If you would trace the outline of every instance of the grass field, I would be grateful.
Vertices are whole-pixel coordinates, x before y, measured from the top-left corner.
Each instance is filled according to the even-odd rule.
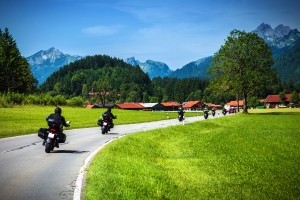
[[[87,172],[86,187],[84,193],[86,199],[177,199],[181,200],[192,199],[300,199],[300,150],[299,146],[300,138],[300,109],[250,110],[251,114],[247,115],[239,115],[212,120],[208,120],[182,126],[177,126],[149,131],[135,134],[114,141],[105,147],[94,159]]]
[[[0,138],[36,133],[42,127],[47,127],[46,120],[45,122],[46,117],[54,111],[54,107],[25,106],[19,106],[12,108],[0,108],[0,119],[1,123],[0,130]],[[71,125],[70,129],[78,128],[93,127],[98,126],[97,121],[102,113],[106,110],[104,109],[88,109],[84,108],[62,107],[63,111],[63,115],[67,120],[71,121]],[[161,120],[167,119],[167,117],[172,118],[176,118],[177,114],[174,112],[162,112],[140,111],[131,111],[116,109],[112,109],[113,113],[117,115],[118,119],[114,121],[116,125],[121,124],[137,123],[150,121]],[[203,114],[201,113],[186,113],[186,116],[194,116],[197,114]]]

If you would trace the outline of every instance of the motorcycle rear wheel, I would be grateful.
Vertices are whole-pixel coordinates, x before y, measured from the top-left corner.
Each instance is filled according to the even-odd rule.
[[[50,143],[46,143],[45,146],[45,151],[46,153],[50,153],[51,149],[53,150],[52,145]]]
[[[106,134],[107,132],[107,127],[103,127],[102,130],[101,128],[102,134]]]

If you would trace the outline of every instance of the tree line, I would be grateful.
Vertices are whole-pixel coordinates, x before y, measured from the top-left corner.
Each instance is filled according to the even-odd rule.
[[[41,85],[37,87],[37,81],[32,75],[29,64],[24,57],[22,57],[12,36],[9,33],[7,28],[0,32],[0,107],[5,107],[9,105],[18,104],[55,105],[67,105],[76,106],[91,103],[100,103],[104,106],[108,103],[137,102],[160,102],[175,101],[180,103],[191,100],[199,100],[221,104],[236,99],[246,99],[253,104],[260,98],[264,98],[269,94],[279,93],[280,91],[291,92],[295,91],[299,92],[292,83],[281,84],[278,80],[275,73],[270,67],[272,63],[272,55],[264,42],[255,35],[239,31],[233,31],[224,44],[214,57],[210,71],[211,79],[195,77],[181,79],[169,77],[150,79],[148,75],[141,70],[141,68],[129,65],[122,60],[105,55],[100,55],[88,56],[79,60],[64,66],[54,73]]]

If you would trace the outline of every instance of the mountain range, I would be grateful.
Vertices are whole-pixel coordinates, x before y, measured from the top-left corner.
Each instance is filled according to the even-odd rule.
[[[292,29],[288,26],[283,25],[279,25],[273,29],[269,24],[262,23],[252,32],[258,34],[269,45],[272,50],[275,61],[274,67],[278,72],[283,81],[286,81],[290,79],[296,82],[299,81],[300,73],[300,56],[293,56],[292,62],[289,58],[293,55],[298,55],[299,53],[300,37],[300,32],[296,29]],[[151,79],[157,77],[168,77],[183,78],[194,77],[209,78],[206,72],[210,65],[213,56],[210,56],[193,61],[174,71],[169,68],[167,64],[158,61],[148,60],[145,62],[141,62],[133,57],[125,59],[125,62],[134,66],[140,66],[143,71],[148,74]],[[45,51],[42,50],[31,56],[27,57],[27,59],[31,67],[33,74],[38,80],[41,85],[50,75],[61,67],[82,58],[81,56],[72,56],[68,54],[64,54],[53,47]],[[288,75],[286,70],[281,67],[286,66],[288,67]]]
[[[30,64],[31,70],[33,74],[37,79],[40,85],[41,84],[52,74],[52,73],[56,71],[61,67],[65,65],[75,61],[81,59],[81,56],[72,56],[68,54],[64,54],[57,49],[53,47],[45,51],[43,50],[42,50],[26,58],[29,64]]]

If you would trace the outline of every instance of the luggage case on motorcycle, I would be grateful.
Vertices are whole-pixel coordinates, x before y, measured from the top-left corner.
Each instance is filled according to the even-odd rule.
[[[40,128],[38,132],[38,136],[43,139],[46,139],[48,136],[48,129],[46,128]]]
[[[65,143],[66,139],[66,134],[62,133],[60,134],[59,134],[57,139],[58,143]]]
[[[97,123],[99,126],[103,126],[103,120],[101,119],[99,119]]]

